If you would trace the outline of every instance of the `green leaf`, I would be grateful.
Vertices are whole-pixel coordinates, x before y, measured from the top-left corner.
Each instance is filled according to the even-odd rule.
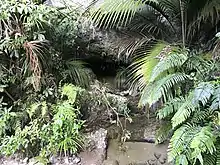
[[[150,77],[150,82],[156,81],[155,80],[159,75],[165,71],[169,70],[169,69],[177,67],[181,67],[184,63],[188,59],[186,54],[180,53],[174,53],[176,52],[169,54],[168,57],[167,57],[159,62],[154,68],[152,72],[151,79]]]
[[[171,92],[170,90],[175,86],[186,81],[187,80],[189,80],[189,76],[183,73],[175,73],[173,74],[167,75],[167,76],[151,84],[144,89],[141,96],[140,103],[142,105],[146,105],[148,102],[149,106],[151,106],[158,101],[159,101],[159,99],[163,97],[164,100],[170,99],[172,97]]]
[[[220,109],[220,86],[217,86],[215,89],[212,99],[212,103],[210,108],[213,110],[217,110]]]
[[[194,93],[193,103],[198,104],[198,102],[201,102],[203,105],[204,107],[206,104],[207,103],[214,92],[214,88],[213,84],[212,84],[208,82],[203,82],[201,83],[195,88]]]
[[[180,165],[188,165],[189,164],[187,159],[186,155],[180,155],[176,158],[175,163],[175,164]]]
[[[179,108],[178,110],[172,118],[171,121],[172,119],[172,127],[174,128],[178,126],[180,124],[186,121],[190,116],[192,112],[196,110],[197,106],[197,104],[193,104],[192,101],[193,95],[194,94],[190,93],[186,100],[182,104]]]

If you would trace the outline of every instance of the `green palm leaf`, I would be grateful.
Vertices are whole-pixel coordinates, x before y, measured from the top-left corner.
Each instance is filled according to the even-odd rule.
[[[69,78],[74,82],[76,83],[74,84],[84,87],[88,87],[90,78],[89,73],[86,69],[83,62],[74,60],[68,60],[70,61],[66,61],[66,63],[67,69],[62,73],[64,78],[66,77],[67,79]]]
[[[166,46],[166,44],[162,43],[156,43],[150,50],[149,49],[145,49],[139,48],[142,50],[135,50],[138,52],[134,52],[140,57],[137,57],[135,61],[129,68],[132,68],[130,73],[129,76],[130,77],[129,80],[131,83],[131,84],[138,83],[138,84],[140,88],[141,89],[145,88],[149,81],[150,77],[150,76],[152,73],[153,68],[155,67],[159,60],[158,61],[157,57],[160,53]]]
[[[92,13],[92,20],[100,26],[108,27],[119,26],[124,26],[128,24],[134,16],[137,11],[142,8],[144,4],[142,0],[136,0],[138,1],[130,0],[125,0],[127,1],[121,0],[114,0],[108,1],[104,1],[98,8],[93,10]]]

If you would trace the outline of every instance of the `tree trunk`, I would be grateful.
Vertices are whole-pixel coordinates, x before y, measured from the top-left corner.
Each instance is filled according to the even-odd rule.
[[[185,48],[185,36],[186,38],[185,31],[186,33],[185,29],[185,25],[184,12],[184,8],[182,0],[179,0],[180,4],[181,19],[182,29],[182,38],[183,48]]]

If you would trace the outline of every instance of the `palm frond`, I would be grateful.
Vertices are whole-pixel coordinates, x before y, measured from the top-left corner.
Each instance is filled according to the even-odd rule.
[[[211,19],[211,21],[214,25],[215,24],[219,21],[220,17],[218,11],[219,13],[220,7],[220,1],[216,0],[209,0],[211,1],[207,1],[205,5],[202,9],[197,18],[197,20],[202,20]]]
[[[109,1],[104,1],[98,8],[91,12],[93,13],[92,16],[93,21],[99,25],[105,27],[124,26],[128,24],[134,16],[137,11],[142,8],[144,4],[142,0],[136,0],[138,1],[130,0],[125,0],[127,1],[121,0],[113,0]]]
[[[140,88],[141,89],[145,88],[149,81],[153,69],[159,61],[157,58],[157,57],[160,53],[166,46],[166,44],[162,43],[157,43],[150,49],[151,48],[145,49],[141,48],[136,50],[135,54],[137,55],[135,62],[130,65],[129,68],[132,68],[129,75],[129,80],[127,81],[132,82],[129,84],[133,84],[138,83],[138,84]]]

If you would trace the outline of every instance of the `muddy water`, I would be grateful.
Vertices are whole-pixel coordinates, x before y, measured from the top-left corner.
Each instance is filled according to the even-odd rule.
[[[118,143],[113,140],[109,142],[109,144],[107,154],[107,160],[105,161],[105,165],[118,165],[116,164],[123,165],[148,165],[152,164],[156,165],[165,164],[167,165],[167,149],[168,145],[166,144],[156,145],[151,143],[139,142],[127,142],[121,147],[119,147]]]

